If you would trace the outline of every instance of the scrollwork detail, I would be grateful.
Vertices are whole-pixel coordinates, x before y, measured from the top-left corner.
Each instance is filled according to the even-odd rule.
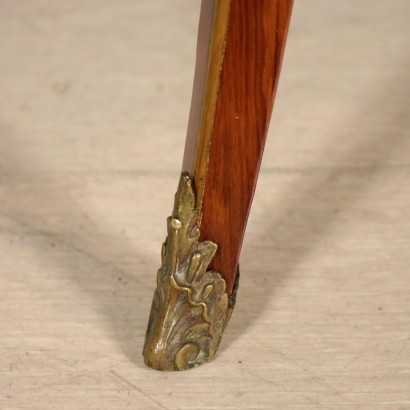
[[[143,353],[145,362],[148,366],[160,370],[183,370],[200,365],[213,357],[220,342],[223,331],[228,322],[234,305],[236,289],[232,296],[227,295],[225,281],[220,273],[207,269],[217,250],[217,245],[209,240],[199,242],[198,212],[195,207],[196,201],[193,183],[188,173],[182,173],[175,197],[175,203],[172,215],[167,219],[168,235],[162,247],[162,263],[157,275],[157,283],[150,314]]]

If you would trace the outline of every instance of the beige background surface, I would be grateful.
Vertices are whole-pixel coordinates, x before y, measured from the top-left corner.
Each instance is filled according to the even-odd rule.
[[[166,233],[165,218],[170,213],[181,164],[193,74],[199,0],[106,0],[22,1],[0,0],[0,409],[88,409],[410,409],[410,69],[410,2],[406,0],[296,1],[285,61],[268,144],[241,260],[242,274],[238,305],[215,362],[183,373],[159,373],[143,367],[141,352],[161,246]]]

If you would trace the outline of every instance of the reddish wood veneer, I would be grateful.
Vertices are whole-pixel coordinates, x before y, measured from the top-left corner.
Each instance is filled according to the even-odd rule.
[[[208,167],[206,175],[202,207],[201,240],[210,239],[217,243],[219,247],[210,267],[220,272],[226,278],[228,291],[232,291],[247,220],[255,188],[278,80],[290,16],[292,0],[232,0],[229,20],[229,24],[214,123]]]

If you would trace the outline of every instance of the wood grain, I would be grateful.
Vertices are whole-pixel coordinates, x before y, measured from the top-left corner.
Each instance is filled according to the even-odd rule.
[[[125,0],[120,2],[88,0],[32,0],[28,2],[2,0],[0,10],[0,279],[0,408],[10,410],[200,410],[408,410],[410,401],[410,251],[410,119],[409,113],[410,51],[410,1],[303,0],[295,2],[280,85],[241,258],[242,275],[238,303],[214,362],[191,371],[170,374],[153,371],[145,366],[141,354],[160,256],[160,245],[166,235],[166,216],[170,213],[180,169],[191,94],[200,1],[186,0]]]
[[[194,176],[197,199],[197,207],[201,209],[208,165],[210,149],[213,133],[216,107],[218,98],[221,73],[230,13],[230,0],[202,0],[198,34],[196,63],[192,97],[182,169]]]
[[[211,268],[221,272],[227,282],[228,292],[232,291],[247,220],[256,184],[278,80],[291,11],[292,1],[276,0],[237,0],[232,3],[217,105],[202,206],[201,238],[214,240],[218,245],[218,250],[211,264]],[[199,174],[194,172],[195,182],[199,181]]]

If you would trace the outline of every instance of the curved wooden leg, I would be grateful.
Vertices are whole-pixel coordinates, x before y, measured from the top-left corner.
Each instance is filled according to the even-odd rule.
[[[168,219],[168,235],[162,250],[162,265],[159,271],[144,349],[145,363],[158,370],[181,370],[196,366],[208,360],[214,355],[233,309],[238,281],[238,262],[247,220],[257,179],[279,75],[293,0],[203,0],[199,29],[196,72],[182,173],[172,214]]]

